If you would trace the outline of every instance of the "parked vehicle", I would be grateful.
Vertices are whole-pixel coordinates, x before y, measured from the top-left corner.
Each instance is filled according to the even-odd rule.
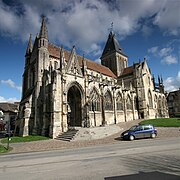
[[[9,137],[12,137],[14,132],[12,130],[8,133],[7,131],[0,131],[0,138],[3,138],[8,137],[9,134]]]
[[[124,139],[131,140],[131,141],[135,139],[146,138],[155,138],[157,135],[157,130],[153,125],[149,124],[147,125],[137,125],[133,126],[128,130],[124,131],[121,135],[121,138]]]

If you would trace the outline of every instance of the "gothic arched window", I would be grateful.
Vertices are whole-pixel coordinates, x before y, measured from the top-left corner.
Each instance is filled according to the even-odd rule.
[[[132,105],[130,96],[128,94],[127,101],[127,108],[128,110],[132,110]]]
[[[104,97],[105,103],[105,110],[109,110],[112,111],[113,109],[113,103],[111,93],[108,91],[107,91]]]
[[[148,95],[149,107],[152,108],[153,107],[152,96],[150,91],[149,89]]]
[[[137,110],[138,102],[138,100],[136,96],[134,98],[134,110]]]
[[[98,93],[94,88],[90,94],[90,111],[100,111],[100,97]]]
[[[122,96],[119,92],[117,95],[116,102],[116,106],[117,110],[123,110],[123,101]]]
[[[162,108],[161,110],[162,106],[162,101],[161,96],[159,96],[158,101],[158,110],[159,116],[162,116]]]
[[[166,106],[166,100],[164,96],[162,102],[162,107],[165,108]]]
[[[161,96],[159,96],[158,101],[158,109],[161,109],[162,105]]]
[[[154,99],[154,103],[156,109],[157,107],[157,95],[155,94]]]

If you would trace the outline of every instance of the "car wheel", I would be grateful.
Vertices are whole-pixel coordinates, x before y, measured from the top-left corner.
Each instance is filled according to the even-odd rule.
[[[155,132],[154,134],[153,132],[151,135],[151,138],[155,138],[156,136]]]
[[[133,135],[130,135],[129,138],[129,140],[133,141],[135,139]]]

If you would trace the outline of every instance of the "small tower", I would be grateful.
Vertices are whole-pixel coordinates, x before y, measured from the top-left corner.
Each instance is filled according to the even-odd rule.
[[[49,65],[49,59],[48,42],[48,33],[46,24],[46,20],[44,16],[43,15],[42,22],[40,32],[38,38],[38,58],[37,58],[39,66],[38,64],[38,73],[45,69],[47,69]],[[40,75],[39,73],[38,77]]]
[[[25,59],[26,59],[25,66],[28,66],[30,63],[30,59],[33,47],[32,39],[32,35],[30,34],[28,45],[26,50]]]
[[[160,78],[158,75],[159,88],[159,92],[164,94],[164,88],[162,76]]]
[[[48,33],[46,25],[46,20],[44,16],[43,15],[41,27],[39,35],[39,42],[38,47],[43,47],[48,48]]]
[[[30,75],[30,71],[31,67],[30,69],[31,58],[33,47],[32,39],[32,35],[30,33],[30,35],[27,48],[26,50],[25,59],[25,66],[23,75],[23,79],[22,92],[22,99],[26,94],[26,93],[30,87],[30,80],[31,82],[30,78],[31,79]]]
[[[128,58],[124,53],[118,42],[115,37],[115,33],[114,35],[113,31],[110,31],[106,44],[101,57],[101,64],[109,68],[116,76],[120,76],[124,69],[125,68],[128,66]]]

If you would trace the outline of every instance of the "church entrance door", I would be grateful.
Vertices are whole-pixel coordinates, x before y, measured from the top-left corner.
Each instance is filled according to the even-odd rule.
[[[68,127],[81,127],[82,125],[82,116],[81,99],[81,94],[79,90],[76,86],[72,86],[69,90],[67,96],[68,104],[67,109],[68,115],[67,119],[68,117]]]

